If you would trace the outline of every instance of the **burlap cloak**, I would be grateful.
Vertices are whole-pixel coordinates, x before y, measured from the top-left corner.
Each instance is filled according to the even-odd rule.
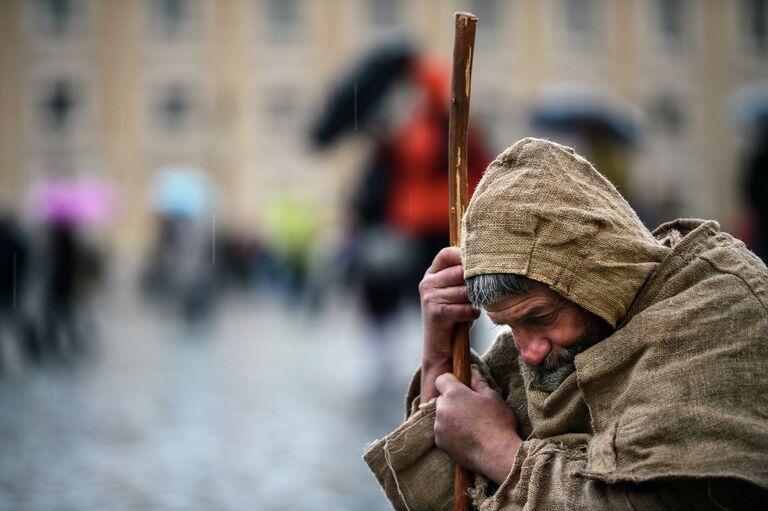
[[[677,220],[649,233],[614,187],[571,149],[542,140],[524,139],[503,153],[489,166],[465,215],[463,257],[466,276],[500,272],[520,274],[539,280],[617,328],[614,334],[576,357],[576,370],[550,395],[530,387],[519,374],[516,349],[510,335],[502,335],[482,358],[483,371],[518,415],[523,443],[507,480],[497,489],[480,476],[475,493],[477,505],[483,509],[720,509],[743,504],[768,487],[768,377],[764,355],[768,336],[768,270],[743,244],[720,230],[715,221]],[[433,402],[410,411],[410,416],[398,430],[372,445],[364,457],[396,509],[450,509],[452,478],[451,461],[433,445],[434,406]],[[418,396],[417,377],[407,399]]]

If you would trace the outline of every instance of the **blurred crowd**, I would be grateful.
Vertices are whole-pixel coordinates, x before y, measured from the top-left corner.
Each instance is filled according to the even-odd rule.
[[[223,292],[264,290],[270,297],[318,311],[330,289],[344,288],[351,292],[369,328],[370,352],[380,378],[385,379],[392,366],[391,328],[404,304],[415,303],[417,285],[435,253],[448,243],[447,131],[450,78],[446,66],[420,51],[412,41],[400,36],[379,41],[334,82],[306,135],[317,154],[330,151],[342,140],[351,139],[367,148],[368,156],[359,170],[345,202],[341,235],[332,245],[321,237],[311,203],[296,192],[270,198],[263,230],[216,219],[224,198],[213,177],[203,169],[180,165],[158,169],[148,191],[153,227],[137,281],[148,303],[170,312],[185,324],[199,327],[212,317]],[[89,348],[97,336],[88,305],[106,279],[109,251],[98,234],[119,212],[116,187],[102,181],[71,177],[38,182],[33,191],[33,221],[24,224],[9,211],[3,211],[0,223],[0,336],[15,339],[16,353],[29,363],[71,359]],[[630,157],[643,133],[632,111],[593,95],[570,91],[533,106],[529,122],[532,129],[571,141],[618,187],[650,227],[667,218],[636,200],[631,190]],[[767,256],[768,134],[768,95],[764,92],[740,107],[740,121],[752,135],[743,157],[744,213],[734,229],[763,259]],[[473,119],[469,136],[469,188],[471,193],[492,156],[480,121]],[[15,356],[6,341],[0,345],[0,364]]]
[[[85,306],[103,279],[104,253],[81,234],[73,223],[62,220],[48,222],[33,230],[25,227],[11,214],[4,212],[0,216],[0,344],[0,371],[6,368],[14,352],[26,362],[37,364],[53,360],[71,362],[77,357],[86,353],[95,338],[93,324]]]
[[[15,364],[70,364],[93,352],[97,345],[98,334],[92,311],[99,295],[110,283],[115,258],[105,236],[119,210],[119,197],[113,187],[103,182],[80,178],[58,178],[35,185],[30,202],[31,211],[21,215],[6,209],[0,210],[0,372]],[[197,327],[206,323],[213,314],[220,296],[227,291],[246,292],[267,287],[271,296],[283,296],[290,301],[304,297],[309,281],[310,253],[313,249],[310,212],[299,201],[276,199],[271,216],[274,231],[280,233],[270,245],[248,228],[230,226],[225,221],[217,234],[215,184],[202,170],[179,168],[160,169],[150,191],[154,230],[137,273],[137,287],[147,304],[164,311],[187,326]]]
[[[0,110],[0,395],[7,410],[21,411],[18,438],[8,434],[9,422],[0,421],[0,449],[17,444],[29,461],[0,463],[0,509],[18,495],[78,486],[46,479],[51,472],[37,449],[41,436],[25,430],[32,422],[52,427],[51,445],[68,444],[78,431],[92,449],[81,449],[89,473],[113,475],[117,490],[95,478],[94,492],[137,495],[138,507],[162,509],[151,500],[155,481],[176,485],[175,477],[153,477],[133,483],[113,457],[134,454],[138,474],[160,447],[177,446],[166,452],[171,470],[197,468],[206,476],[173,490],[193,500],[197,490],[216,495],[206,483],[229,485],[224,467],[250,457],[284,473],[285,487],[243,465],[244,504],[253,502],[253,490],[296,488],[295,465],[273,463],[293,451],[296,463],[322,474],[303,509],[379,509],[365,504],[348,507],[314,502],[329,488],[325,472],[308,461],[313,439],[339,457],[338,436],[357,446],[356,427],[370,440],[400,421],[399,397],[420,349],[419,283],[437,252],[449,243],[448,166],[451,21],[455,9],[479,15],[467,160],[470,196],[494,155],[524,136],[544,137],[575,148],[615,185],[650,229],[677,216],[711,216],[768,262],[768,33],[767,0],[726,3],[662,0],[651,2],[488,0],[412,2],[348,2],[149,0],[8,0],[0,6]],[[479,348],[498,332],[483,315],[473,328],[473,347]],[[91,379],[93,388],[75,385],[60,399],[86,418],[59,415],[59,393],[71,382]],[[204,427],[227,426],[214,443],[205,443]],[[349,493],[348,471],[338,470],[340,495]],[[213,452],[210,467],[195,456],[197,446]],[[254,392],[262,375],[276,393]],[[101,466],[88,457],[97,451],[111,454]],[[199,508],[242,509],[200,500]],[[141,435],[150,439],[148,451],[134,450]],[[247,451],[248,439],[261,447]]]

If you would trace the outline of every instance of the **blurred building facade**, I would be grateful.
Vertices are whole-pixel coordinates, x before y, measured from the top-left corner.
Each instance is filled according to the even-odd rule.
[[[149,184],[160,167],[179,164],[204,168],[212,174],[226,200],[223,215],[236,222],[263,226],[272,197],[296,193],[317,208],[317,216],[332,229],[343,210],[341,205],[362,150],[353,145],[320,158],[310,152],[305,130],[335,75],[380,34],[399,27],[416,36],[427,49],[450,60],[454,10],[469,10],[480,16],[472,96],[473,112],[483,118],[496,151],[530,133],[529,107],[547,88],[566,86],[591,89],[633,105],[644,115],[646,130],[633,162],[633,183],[638,196],[651,208],[663,205],[673,214],[716,218],[727,224],[739,209],[739,152],[743,134],[729,122],[726,103],[741,87],[768,79],[768,0],[415,0],[216,0],[2,0],[0,8],[0,198],[20,208],[31,183],[43,176],[94,175],[113,180],[122,194],[122,213],[113,234],[118,245],[132,253],[140,249],[149,231]]]

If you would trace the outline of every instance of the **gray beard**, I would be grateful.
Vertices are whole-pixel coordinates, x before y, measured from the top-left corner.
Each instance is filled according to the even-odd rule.
[[[592,325],[579,342],[563,348],[555,355],[550,352],[538,366],[529,366],[519,359],[519,364],[523,375],[528,377],[533,387],[538,390],[549,393],[557,389],[568,376],[575,371],[575,356],[601,341],[610,333],[600,326]]]
[[[573,345],[562,349],[554,359],[554,363],[547,367],[546,361],[537,366],[529,366],[521,360],[519,361],[522,374],[528,377],[532,386],[536,389],[549,393],[555,390],[569,375],[575,371],[575,355],[581,352],[580,345]],[[547,354],[547,359],[551,356]]]

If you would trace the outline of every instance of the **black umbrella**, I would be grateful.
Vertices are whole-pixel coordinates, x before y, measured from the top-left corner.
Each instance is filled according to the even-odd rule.
[[[732,123],[737,127],[746,128],[753,128],[758,127],[762,124],[768,124],[768,81],[762,81],[743,86],[731,95],[727,103],[728,112]]]
[[[310,134],[313,142],[319,146],[326,146],[331,144],[341,135],[360,126],[375,112],[395,83],[405,75],[416,52],[415,47],[406,39],[401,37],[381,42],[370,51],[344,76],[339,80],[338,85],[332,92],[322,113],[312,124]]]
[[[636,117],[628,106],[613,104],[599,97],[576,93],[560,95],[540,101],[534,107],[531,113],[531,124],[536,127],[562,133],[582,133],[586,132],[599,133],[619,143],[630,145],[634,144],[639,137],[641,129],[640,124]]]

